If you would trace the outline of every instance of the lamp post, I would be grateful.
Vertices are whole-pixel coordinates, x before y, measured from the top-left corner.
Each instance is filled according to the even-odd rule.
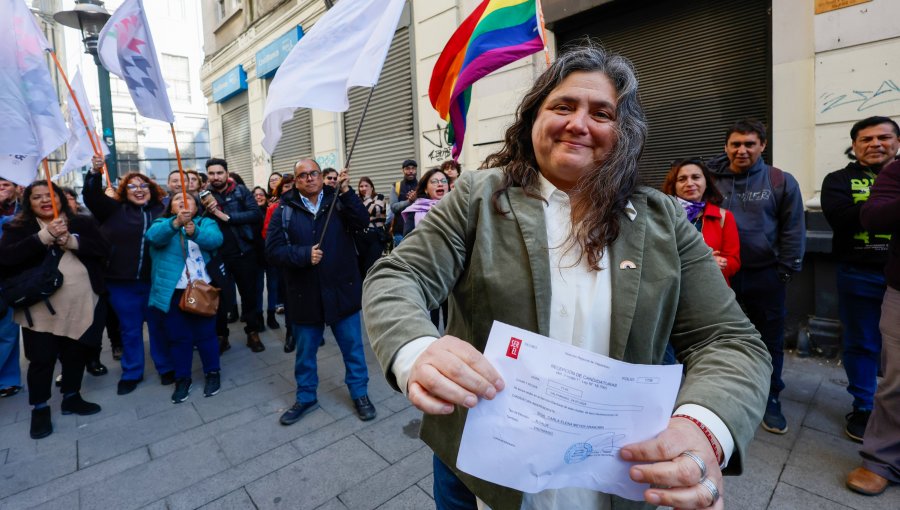
[[[109,73],[101,64],[98,55],[98,36],[105,23],[111,16],[103,6],[103,1],[97,0],[76,0],[73,10],[56,12],[53,16],[58,23],[68,27],[79,29],[82,35],[82,39],[87,53],[92,55],[98,71],[99,92],[103,133],[103,140],[107,145],[110,153],[107,163],[110,181],[117,179],[117,154],[115,140]]]

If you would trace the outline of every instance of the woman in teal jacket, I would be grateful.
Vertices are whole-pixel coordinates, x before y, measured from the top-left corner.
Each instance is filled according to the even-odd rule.
[[[218,343],[215,328],[215,317],[204,317],[182,311],[178,305],[188,281],[186,273],[190,273],[191,280],[212,281],[205,267],[214,251],[222,245],[223,235],[214,220],[197,216],[199,199],[195,195],[178,193],[170,199],[167,209],[160,218],[155,220],[145,235],[150,245],[150,255],[152,260],[151,285],[149,304],[158,321],[162,335],[168,344],[175,367],[176,386],[172,398],[173,403],[180,403],[187,399],[192,387],[191,372],[194,344],[199,351],[206,379],[204,389],[204,396],[208,397],[216,394],[220,387],[220,369]]]

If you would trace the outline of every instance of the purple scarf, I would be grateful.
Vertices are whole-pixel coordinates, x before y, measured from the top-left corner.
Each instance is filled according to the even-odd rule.
[[[692,223],[702,214],[704,210],[706,205],[706,201],[694,202],[686,200],[679,197],[676,197],[678,201],[682,206],[686,213],[688,220]]]
[[[409,221],[410,217],[414,215],[414,225],[417,225],[425,215],[433,206],[439,202],[439,200],[426,198],[419,198],[405,209],[402,213],[404,223]]]

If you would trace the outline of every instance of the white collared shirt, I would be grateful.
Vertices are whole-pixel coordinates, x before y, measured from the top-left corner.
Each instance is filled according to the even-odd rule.
[[[324,187],[318,194],[317,202],[314,204],[308,198],[303,195],[298,193],[300,197],[302,203],[315,217],[320,207],[324,194]]]

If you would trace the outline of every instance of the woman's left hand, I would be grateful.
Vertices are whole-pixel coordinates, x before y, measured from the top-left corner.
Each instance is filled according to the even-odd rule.
[[[724,270],[728,266],[728,262],[727,258],[720,256],[721,252],[717,250],[712,253],[714,259],[718,265],[720,269]]]
[[[186,235],[191,236],[193,236],[196,230],[195,223],[191,220],[189,220],[184,226],[185,231]]]
[[[644,498],[648,503],[659,506],[667,506],[683,509],[701,509],[710,508],[721,510],[725,507],[721,496],[723,492],[723,481],[718,459],[714,455],[708,439],[698,426],[685,418],[671,418],[668,427],[655,438],[646,441],[625,446],[620,452],[622,459],[629,462],[650,463],[631,467],[629,473],[632,480],[639,483],[648,483],[653,485],[644,492]],[[681,455],[684,451],[689,451],[701,458],[707,469],[706,478],[716,486],[719,496],[714,499],[712,490],[701,483],[701,471],[698,463],[689,457]]]

